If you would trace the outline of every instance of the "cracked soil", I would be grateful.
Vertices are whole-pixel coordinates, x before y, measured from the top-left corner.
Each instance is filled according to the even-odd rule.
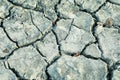
[[[0,0],[0,80],[120,80],[120,0]]]

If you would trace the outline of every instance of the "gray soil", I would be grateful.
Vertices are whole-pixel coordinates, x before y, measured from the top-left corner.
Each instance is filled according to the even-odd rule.
[[[120,0],[0,0],[0,80],[120,80]]]

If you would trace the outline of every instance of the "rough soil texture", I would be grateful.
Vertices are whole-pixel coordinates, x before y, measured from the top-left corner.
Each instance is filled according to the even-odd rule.
[[[120,0],[0,0],[0,80],[120,80]]]

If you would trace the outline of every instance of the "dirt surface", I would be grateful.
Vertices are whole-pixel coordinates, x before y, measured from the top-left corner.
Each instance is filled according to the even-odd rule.
[[[0,80],[120,80],[120,22],[120,0],[0,0]]]

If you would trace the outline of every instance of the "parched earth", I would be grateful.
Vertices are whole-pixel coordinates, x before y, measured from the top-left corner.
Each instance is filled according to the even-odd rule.
[[[0,80],[120,80],[120,0],[0,0]]]

